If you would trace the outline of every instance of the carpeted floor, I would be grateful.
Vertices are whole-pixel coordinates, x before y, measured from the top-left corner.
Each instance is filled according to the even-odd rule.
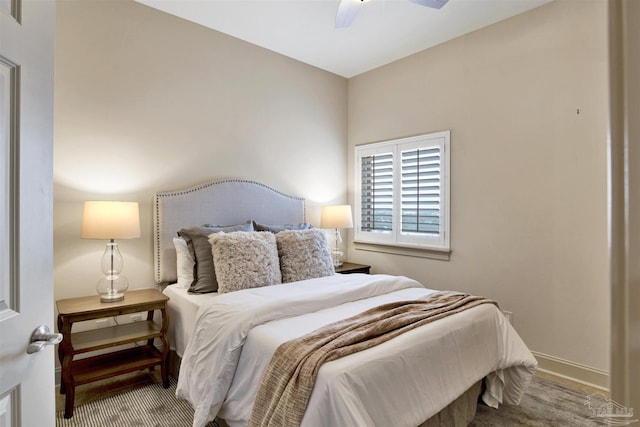
[[[87,394],[76,397],[89,402],[77,404],[74,408],[73,418],[64,419],[64,410],[59,410],[56,415],[56,427],[100,427],[123,426],[158,427],[191,426],[193,421],[193,409],[187,401],[175,398],[176,380],[170,377],[170,387],[165,390],[160,382],[148,384],[149,379],[141,378],[136,378],[138,387],[134,386],[130,391],[106,393],[109,397],[99,398],[93,401],[91,395],[98,396],[89,389],[81,390]],[[218,427],[216,423],[212,422],[206,427]],[[154,377],[148,377],[153,382]],[[99,393],[104,396],[104,392]]]
[[[130,383],[127,391],[115,390],[92,393],[89,385],[78,387],[76,405],[73,418],[64,419],[62,409],[64,405],[63,397],[58,399],[57,426],[92,427],[120,426],[180,427],[192,425],[193,410],[188,403],[175,397],[176,382],[172,379],[170,388],[164,389],[157,378],[147,377],[146,383],[139,381],[133,388]],[[502,406],[496,410],[481,404],[471,427],[537,427],[541,426],[584,427],[601,425],[589,419],[590,412],[585,403],[587,392],[570,388],[547,379],[535,377],[522,401],[520,406]],[[207,427],[217,427],[213,421]]]

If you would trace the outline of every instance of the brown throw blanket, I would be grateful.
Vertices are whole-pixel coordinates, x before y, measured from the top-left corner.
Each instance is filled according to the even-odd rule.
[[[366,349],[387,341],[407,331],[461,311],[486,303],[496,303],[485,298],[454,292],[446,291],[432,294],[425,300],[402,301],[385,304],[366,311],[357,315],[326,326],[307,335],[284,343],[278,347],[262,379],[249,423],[250,427],[291,427],[300,425],[313,388],[318,371],[323,363]]]

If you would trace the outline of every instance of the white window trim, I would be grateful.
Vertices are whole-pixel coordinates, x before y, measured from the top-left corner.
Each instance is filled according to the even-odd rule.
[[[355,146],[355,168],[354,233],[356,249],[373,250],[409,255],[431,257],[428,253],[434,253],[433,258],[442,259],[447,259],[450,250],[450,130],[363,145]],[[401,170],[399,160],[401,151],[425,145],[439,146],[442,150],[441,175],[440,234],[438,238],[423,236],[416,237],[400,232],[401,226],[400,202],[401,192]],[[389,233],[377,232],[361,232],[361,158],[369,155],[386,153],[392,151],[394,156],[394,168],[393,172],[394,190],[393,202],[394,206],[392,219],[393,231]],[[420,250],[426,251],[419,255]]]

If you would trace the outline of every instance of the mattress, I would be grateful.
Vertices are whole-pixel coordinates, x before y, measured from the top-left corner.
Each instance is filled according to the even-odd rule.
[[[169,320],[168,337],[170,345],[170,350],[174,351],[179,357],[183,357],[184,351],[193,331],[196,315],[201,305],[206,304],[218,295],[217,292],[205,294],[189,294],[185,288],[179,287],[176,283],[166,287],[162,293],[170,298],[168,304]]]

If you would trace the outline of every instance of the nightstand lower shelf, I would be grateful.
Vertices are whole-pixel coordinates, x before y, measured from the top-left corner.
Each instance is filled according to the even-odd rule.
[[[143,369],[150,368],[157,365],[163,366],[163,358],[161,352],[153,346],[144,345],[138,347],[130,348],[118,351],[77,360],[71,362],[71,370],[75,385],[80,385]]]

